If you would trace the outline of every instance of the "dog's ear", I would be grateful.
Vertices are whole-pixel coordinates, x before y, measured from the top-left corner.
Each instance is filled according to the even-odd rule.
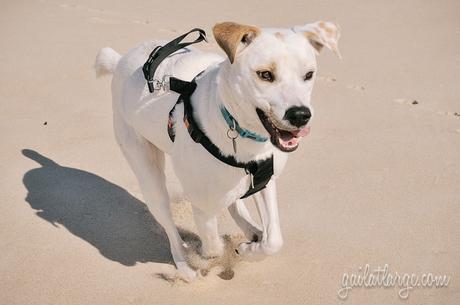
[[[319,53],[324,46],[325,46],[336,54],[341,59],[341,55],[338,48],[338,42],[340,35],[340,28],[337,24],[330,22],[319,21],[319,22],[312,23],[301,26],[296,26],[293,28],[294,32],[302,33],[309,41],[314,48]]]
[[[240,51],[240,47],[244,47],[250,44],[260,33],[260,29],[256,27],[247,25],[243,25],[231,22],[224,22],[216,24],[213,28],[213,34],[216,40],[220,47],[224,50],[228,57],[231,63],[233,63],[236,57],[237,51]]]

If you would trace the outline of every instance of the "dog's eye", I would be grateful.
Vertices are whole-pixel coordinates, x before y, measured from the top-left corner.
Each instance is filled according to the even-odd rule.
[[[257,74],[259,78],[265,81],[272,82],[273,82],[275,78],[272,72],[268,71],[257,71]]]
[[[314,74],[314,71],[310,71],[306,73],[304,77],[304,81],[306,81],[311,80]]]

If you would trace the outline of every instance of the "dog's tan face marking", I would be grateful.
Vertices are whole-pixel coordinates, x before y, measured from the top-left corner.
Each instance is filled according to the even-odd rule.
[[[276,62],[271,62],[271,63],[264,65],[261,66],[256,69],[258,71],[269,71],[276,74],[277,66]]]
[[[258,67],[255,71],[256,75],[257,74],[259,82],[260,81],[265,81],[272,82],[276,81],[277,77],[277,66],[275,62],[272,62],[267,65],[265,65]]]
[[[260,33],[260,29],[256,27],[247,25],[243,25],[231,22],[225,22],[217,24],[213,27],[213,33],[216,40],[220,47],[224,50],[228,57],[231,63],[233,63],[237,52],[238,47],[242,45],[249,45]]]

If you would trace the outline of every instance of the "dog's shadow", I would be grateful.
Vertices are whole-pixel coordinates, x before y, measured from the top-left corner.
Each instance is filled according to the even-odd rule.
[[[173,263],[167,238],[162,228],[155,220],[148,210],[145,204],[131,195],[127,191],[97,175],[79,169],[62,166],[35,151],[26,149],[22,151],[23,155],[39,163],[41,167],[30,170],[23,176],[23,182],[28,191],[26,200],[39,216],[54,225],[62,225],[73,234],[81,238],[97,248],[102,255],[109,259],[130,267],[138,262]]]

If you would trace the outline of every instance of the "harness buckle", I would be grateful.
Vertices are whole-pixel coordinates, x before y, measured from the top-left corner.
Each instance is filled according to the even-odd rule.
[[[171,75],[167,74],[165,74],[164,76],[163,74],[162,82],[162,86],[164,91],[169,91],[170,89],[170,81]]]
[[[170,79],[171,75],[163,75],[162,79],[160,80],[156,79],[150,80],[147,82],[152,86],[154,90],[158,90],[169,91],[170,89]]]

